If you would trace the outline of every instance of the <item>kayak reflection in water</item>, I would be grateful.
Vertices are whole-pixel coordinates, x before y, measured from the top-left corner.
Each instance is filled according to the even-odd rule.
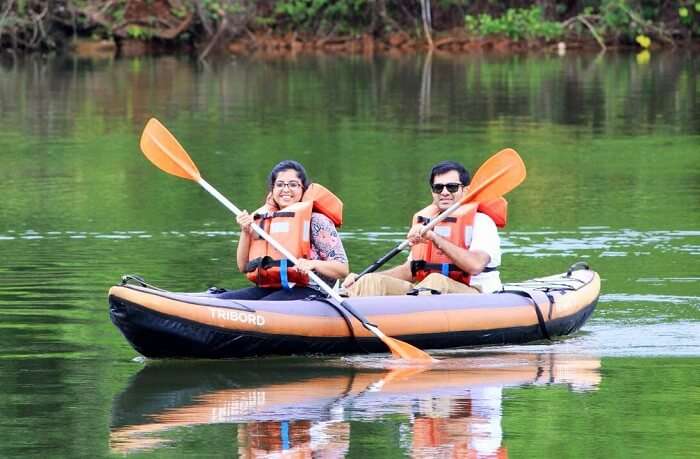
[[[309,277],[309,272],[313,271],[331,285],[348,274],[348,259],[336,228],[342,224],[342,201],[320,184],[311,183],[303,166],[296,161],[286,160],[277,164],[271,171],[267,179],[268,193],[264,205],[252,214],[244,211],[235,218],[242,231],[237,249],[237,266],[256,286],[219,294],[222,299],[268,300],[296,300],[319,294],[319,288]],[[294,264],[265,240],[259,237],[251,227],[256,223],[298,259],[298,264]]]
[[[399,445],[403,455],[414,457],[506,457],[508,453],[503,440],[503,388],[509,388],[511,397],[517,397],[519,388],[532,385],[543,386],[566,384],[575,392],[595,391],[601,382],[600,360],[595,357],[548,354],[495,354],[447,359],[435,368],[402,368],[389,371],[329,366],[250,362],[194,364],[190,362],[147,366],[134,377],[128,388],[115,398],[110,431],[110,447],[113,452],[130,453],[167,447],[171,452],[185,447],[171,432],[175,429],[190,429],[187,438],[198,435],[212,436],[212,429],[197,431],[196,426],[208,425],[218,430],[235,423],[236,433],[232,445],[241,457],[345,457],[354,440],[359,448],[368,441],[384,445]],[[355,421],[364,427],[350,435]],[[367,429],[368,425],[392,428]]]

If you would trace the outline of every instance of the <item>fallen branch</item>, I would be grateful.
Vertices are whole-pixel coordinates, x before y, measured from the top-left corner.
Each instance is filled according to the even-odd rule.
[[[227,17],[224,17],[220,23],[215,34],[199,57],[199,61],[204,61],[206,57],[209,53],[213,47],[218,41],[222,34],[226,29],[228,22]]]
[[[582,23],[591,33],[595,39],[598,43],[602,50],[606,50],[607,48],[603,39],[597,32],[592,24],[588,19],[596,19],[600,16],[595,16],[589,15],[588,17],[583,15],[577,15],[563,22],[562,25],[565,29],[566,28],[570,27],[577,22]]]

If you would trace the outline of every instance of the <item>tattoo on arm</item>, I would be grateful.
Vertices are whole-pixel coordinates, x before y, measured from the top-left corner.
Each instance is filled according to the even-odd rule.
[[[311,235],[312,249],[320,260],[332,260],[347,263],[347,257],[338,233],[332,221],[323,215],[319,214],[314,214],[311,220]],[[319,215],[319,219],[315,217]]]

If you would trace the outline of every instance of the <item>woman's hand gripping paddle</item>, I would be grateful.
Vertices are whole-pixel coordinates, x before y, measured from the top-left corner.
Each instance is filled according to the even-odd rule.
[[[141,150],[150,161],[162,170],[170,174],[197,182],[201,186],[232,212],[238,216],[242,211],[216,190],[202,178],[196,166],[187,153],[172,134],[157,120],[152,118],[147,123],[142,134],[140,144]],[[387,345],[394,356],[412,361],[423,362],[431,362],[435,361],[427,353],[405,342],[387,336],[358,311],[341,297],[314,272],[309,272],[309,276],[328,294],[335,300],[337,304],[361,322],[363,326]],[[253,230],[272,245],[289,260],[296,264],[297,260],[289,251],[257,225],[252,224]]]
[[[423,234],[431,229],[446,218],[453,212],[462,205],[469,202],[486,202],[502,196],[519,185],[526,178],[526,168],[521,158],[514,149],[508,148],[500,151],[487,160],[478,170],[472,179],[468,188],[468,192],[458,201],[445,210],[437,217],[428,223],[422,230]],[[362,276],[375,271],[396,255],[406,248],[409,244],[407,239],[396,246],[357,275],[355,282]]]

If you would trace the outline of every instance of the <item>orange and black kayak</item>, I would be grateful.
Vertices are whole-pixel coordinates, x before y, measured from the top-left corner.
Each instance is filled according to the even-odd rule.
[[[136,351],[148,358],[236,358],[273,355],[326,354],[351,354],[385,352],[387,347],[356,320],[324,296],[292,301],[228,300],[218,298],[217,293],[178,293],[162,290],[139,281],[132,280],[113,287],[109,291],[110,317]],[[593,312],[600,293],[600,279],[597,273],[580,262],[564,273],[505,285],[502,292],[490,294],[459,294],[350,298],[352,305],[389,336],[402,340],[422,349],[439,349],[471,346],[517,344],[565,336],[577,331]]]

